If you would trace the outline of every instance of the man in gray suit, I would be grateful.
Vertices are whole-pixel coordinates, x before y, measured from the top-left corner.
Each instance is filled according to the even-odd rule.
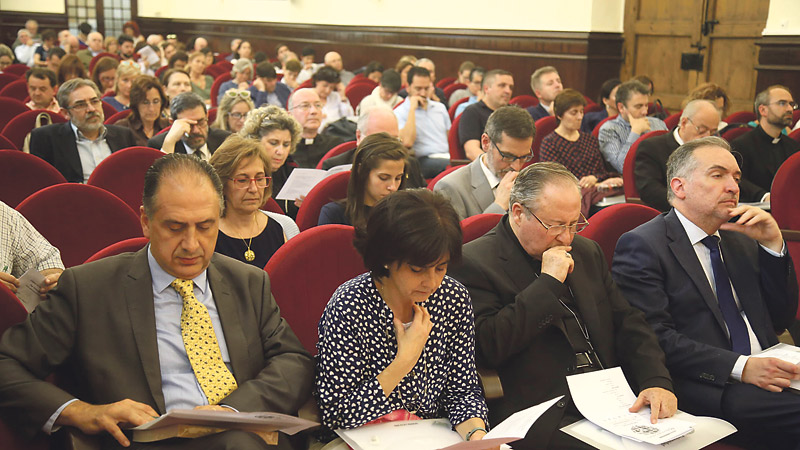
[[[525,163],[531,160],[533,156],[531,147],[535,134],[535,127],[531,116],[524,110],[515,106],[507,106],[499,108],[491,114],[481,137],[481,147],[484,153],[469,164],[449,174],[436,183],[433,189],[448,198],[462,219],[484,213],[494,213],[505,214],[509,206],[509,195],[517,175]]]
[[[128,253],[71,268],[63,273],[49,300],[42,302],[26,321],[7,330],[0,341],[0,415],[29,436],[40,430],[48,433],[61,426],[75,427],[88,434],[102,434],[104,448],[117,448],[131,444],[120,428],[143,424],[173,409],[197,408],[218,410],[295,412],[310,395],[314,363],[278,311],[266,272],[214,252],[223,200],[223,184],[208,163],[182,153],[161,157],[146,174],[141,219],[144,234],[151,243],[138,253]],[[257,435],[235,430],[192,440],[134,444],[132,448],[155,449],[221,448],[272,449]],[[69,374],[73,382],[68,391],[42,380],[53,371]],[[277,448],[291,448],[285,436],[280,436]]]

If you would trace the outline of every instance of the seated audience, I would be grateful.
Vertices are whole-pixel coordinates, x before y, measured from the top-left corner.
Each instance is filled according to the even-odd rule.
[[[332,69],[338,73],[340,81],[343,86],[347,86],[354,77],[355,75],[351,72],[344,69],[342,58],[340,54],[336,52],[327,52],[324,57],[324,65]]]
[[[282,72],[283,76],[280,81],[280,83],[285,85],[291,90],[289,91],[294,91],[299,85],[297,79],[299,72],[303,69],[301,63],[295,58],[286,61]]]
[[[271,172],[272,194],[273,198],[279,193],[292,171],[297,166],[294,162],[291,155],[295,152],[297,145],[301,138],[302,129],[300,124],[284,110],[273,105],[269,105],[253,110],[247,117],[244,125],[239,134],[249,138],[259,140],[262,144],[269,159],[269,165]],[[298,199],[293,202],[286,200],[276,200],[287,215],[292,218],[296,218],[302,199]]]
[[[189,59],[189,55],[183,51],[178,51],[168,58],[168,64],[167,64],[169,68],[181,69],[186,70],[186,66],[188,65]]]
[[[286,44],[282,43],[278,43],[275,47],[275,54],[276,54],[275,58],[278,62],[282,64],[286,61],[288,57],[292,52]]]
[[[545,66],[536,70],[531,76],[531,87],[535,95],[539,101],[538,105],[527,108],[527,110],[535,121],[545,117],[553,115],[552,103],[557,95],[564,89],[557,69],[551,66]]]
[[[623,294],[636,307],[644,312],[666,355],[667,366],[673,377],[682,410],[696,415],[718,417],[732,423],[738,430],[731,443],[746,448],[795,449],[800,439],[800,398],[789,390],[789,384],[800,377],[800,366],[775,358],[759,357],[758,352],[779,343],[777,335],[793,322],[797,310],[798,292],[793,263],[778,225],[769,213],[756,207],[738,204],[741,172],[728,143],[720,138],[711,136],[684,143],[668,159],[669,200],[673,209],[626,233],[619,239],[614,256],[612,273]]]
[[[119,44],[116,37],[109,36],[105,38],[103,48],[104,46],[105,51],[109,53],[116,54],[119,52]]]
[[[597,139],[590,134],[580,131],[586,101],[582,94],[576,90],[569,88],[558,94],[553,103],[554,113],[559,122],[556,129],[541,141],[539,161],[552,161],[562,164],[578,179],[582,198],[581,213],[586,217],[590,216],[592,206],[606,196],[619,194],[618,188],[622,187],[623,181],[619,175],[606,170]]]
[[[155,135],[147,141],[147,146],[158,149],[166,153],[188,153],[207,161],[230,133],[220,129],[209,129],[206,108],[202,98],[192,92],[188,92],[177,95],[170,102],[170,114],[172,122],[169,132]]]
[[[211,126],[212,129],[219,129],[234,133],[238,133],[242,128],[246,119],[247,113],[255,108],[249,92],[236,89],[230,89],[224,93],[217,109],[217,116],[215,121]]]
[[[53,124],[33,129],[30,136],[30,153],[47,161],[58,170],[68,182],[85,183],[98,164],[106,157],[115,151],[135,145],[135,139],[130,129],[113,125],[103,126],[104,116],[98,88],[92,81],[80,77],[63,83],[59,88],[56,99],[61,107],[61,113],[69,120],[65,123]]]
[[[356,109],[356,114],[360,117],[371,109],[377,106],[385,106],[391,109],[398,105],[403,99],[397,95],[400,89],[401,84],[399,75],[394,69],[388,69],[382,75],[379,86],[375,87],[371,94],[363,98]]]
[[[306,168],[314,168],[326,153],[334,147],[342,143],[341,139],[331,135],[319,133],[323,115],[322,111],[324,106],[316,90],[308,87],[294,92],[289,101],[289,112],[301,127],[302,137],[293,149],[293,157],[299,167]]]
[[[138,24],[134,21],[129,21],[124,23],[122,29],[124,34],[131,36],[134,40],[134,43],[145,42],[145,38],[141,33]]]
[[[170,100],[179,94],[186,92],[191,92],[191,82],[189,74],[185,71],[181,69],[167,69],[163,75],[163,85],[168,102]]]
[[[74,55],[66,55],[61,61],[57,75],[59,85],[63,84],[67,81],[78,78],[84,79],[88,78],[86,70],[78,58]]]
[[[243,40],[239,45],[235,53],[235,58],[230,62],[235,62],[241,59],[246,59],[252,61],[253,57],[253,53],[251,44],[249,41]]]
[[[99,59],[93,68],[91,76],[92,79],[104,95],[107,94],[113,94],[115,91],[115,86],[117,79],[117,69],[119,65],[119,61],[114,58],[105,56]]]
[[[460,116],[467,107],[481,100],[483,95],[482,88],[483,79],[486,71],[483,67],[474,67],[471,71],[466,91],[468,95],[468,100],[465,102],[457,106],[454,117]],[[455,104],[457,100],[454,100],[455,93],[451,96],[450,103]]]
[[[539,418],[522,441],[513,442],[514,448],[593,449],[562,431],[562,427],[583,419],[569,393],[566,376],[620,366],[638,397],[629,410],[636,412],[648,406],[651,422],[674,415],[678,405],[658,341],[641,312],[630,306],[612,280],[602,250],[597,243],[577,235],[588,223],[580,214],[581,196],[577,178],[559,163],[541,162],[526,167],[517,177],[511,192],[509,212],[492,231],[464,246],[464,262],[450,273],[467,287],[474,306],[478,365],[497,370],[505,395],[490,404],[491,423],[499,423],[513,413],[562,395],[563,399]]]
[[[41,45],[36,47],[33,55],[34,61],[34,66],[38,67],[42,67],[46,66],[47,52],[52,48],[54,48],[57,40],[57,36],[54,30],[46,30],[41,33],[42,41]]]
[[[582,122],[581,131],[587,133],[591,133],[598,124],[604,119],[618,115],[616,104],[616,95],[617,89],[621,82],[618,78],[614,78],[605,81],[601,86],[599,98],[599,104],[604,106],[603,110],[590,112],[585,114]]]
[[[26,77],[29,96],[31,100],[25,105],[33,110],[47,110],[52,112],[59,113],[61,109],[58,104],[55,97],[55,90],[57,86],[55,73],[49,69],[38,67],[34,67],[26,72]]]
[[[0,274],[0,283],[15,293],[20,286],[19,278],[29,270],[34,269],[38,271],[46,278],[39,291],[42,296],[55,286],[64,269],[59,250],[50,244],[28,221],[24,216],[0,200],[0,235],[4,236],[0,243],[0,265],[4,266]]]
[[[370,61],[366,66],[363,72],[364,77],[376,83],[380,83],[385,70],[383,64],[377,61]]]
[[[116,76],[114,88],[114,96],[105,97],[103,101],[111,106],[118,112],[124,110],[129,109],[130,105],[130,93],[132,84],[134,79],[142,73],[139,65],[131,61],[127,61],[123,60],[116,69]]]
[[[741,161],[743,201],[769,201],[772,182],[777,171],[784,161],[800,149],[800,144],[782,133],[787,127],[791,127],[793,114],[799,105],[793,100],[791,91],[785,86],[773,85],[760,92],[756,97],[754,103],[758,126],[752,130],[732,141],[731,146],[743,156]]]
[[[191,80],[192,92],[201,97],[207,105],[210,105],[210,90],[214,80],[210,75],[204,74],[206,66],[205,61],[205,56],[199,51],[191,54],[189,58],[188,70]]]
[[[117,39],[119,45],[118,54],[122,61],[128,61],[135,62],[135,43],[133,37],[125,34],[121,34]]]
[[[209,161],[222,181],[225,206],[220,220],[218,236],[215,249],[216,252],[263,269],[273,254],[290,238],[298,234],[299,229],[292,219],[284,215],[263,211],[259,209],[271,195],[271,183],[270,160],[261,141],[237,135],[231,135],[217,150]]]
[[[533,120],[526,111],[514,106],[503,106],[492,113],[481,136],[481,146],[483,154],[467,165],[460,168],[445,176],[435,184],[434,191],[442,194],[449,199],[456,211],[462,219],[479,214],[488,213],[505,214],[509,207],[509,195],[518,173],[526,163],[534,159],[531,147],[536,132]]]
[[[314,63],[315,57],[315,49],[310,46],[305,46],[301,52],[301,62],[303,67],[297,78],[297,82],[301,84],[310,79],[318,69],[324,66],[323,64]]]
[[[208,41],[203,37],[195,37],[188,47],[192,48],[192,52],[199,52],[203,49],[208,47]]]
[[[267,61],[259,63],[256,67],[256,79],[253,84],[248,88],[252,99],[257,108],[265,104],[278,106],[285,109],[292,90],[285,84],[279,83],[277,79],[277,74],[273,65]]]
[[[428,93],[428,98],[441,103],[445,106],[446,110],[448,107],[448,103],[446,98],[442,89],[435,86],[436,81],[435,70],[435,65],[432,60],[426,58],[422,58],[415,61],[413,66],[423,68],[429,71],[431,82],[431,92]],[[407,87],[400,91],[398,95],[406,99],[408,95]],[[410,85],[410,80],[407,81]]]
[[[41,43],[41,37],[38,33],[39,24],[35,19],[30,19],[26,21],[24,29],[28,32],[28,35],[33,42],[37,43]],[[18,39],[12,43],[11,47],[15,49],[22,42]]]
[[[400,74],[403,90],[408,86],[407,78],[407,74],[409,70],[413,67],[417,61],[417,58],[413,55],[403,55],[398,61],[394,69]]]
[[[463,61],[459,67],[459,70],[457,74],[457,78],[454,83],[467,85],[467,88],[459,89],[452,92],[449,98],[449,104],[451,105],[464,98],[470,97],[469,84],[470,75],[475,66],[471,61]]]
[[[339,73],[329,67],[326,66],[321,68],[313,75],[312,79],[314,88],[320,99],[323,104],[323,115],[319,131],[321,133],[327,125],[338,120],[343,117],[351,118],[355,116],[353,109],[344,93],[343,85],[339,77]]]
[[[605,122],[600,128],[598,140],[600,145],[600,149],[606,162],[618,173],[622,173],[625,158],[630,147],[639,137],[651,131],[660,130],[668,130],[663,121],[657,118],[647,116],[649,90],[645,85],[637,81],[628,81],[618,86],[615,98],[619,114],[616,118]]]
[[[4,44],[0,44],[0,74],[9,66],[13,64],[15,56],[13,51],[9,47]]]
[[[350,225],[360,228],[365,226],[370,212],[376,203],[388,195],[404,188],[408,170],[408,155],[406,150],[398,140],[387,133],[379,133],[368,136],[361,141],[355,153],[351,169],[346,198],[340,201],[331,202],[323,206],[320,212],[318,224],[339,224]]]
[[[24,64],[30,67],[34,67],[34,54],[37,48],[40,44],[34,42],[27,30],[23,28],[18,31],[17,38],[21,43],[14,48],[15,55],[20,64]]]
[[[474,331],[472,305],[468,294],[462,285],[446,275],[448,266],[460,261],[462,234],[457,215],[447,201],[424,188],[395,193],[377,203],[368,219],[366,229],[358,229],[355,244],[369,271],[343,284],[337,290],[326,307],[319,324],[316,389],[323,425],[331,429],[359,427],[400,409],[422,419],[446,417],[464,440],[482,440],[487,428],[487,410],[475,367]]]
[[[79,50],[76,55],[87,68],[87,70],[93,58],[104,51],[103,44],[103,35],[97,31],[89,33],[87,41],[87,48]]]
[[[45,67],[57,74],[59,70],[61,63],[62,58],[66,57],[66,53],[61,47],[55,46],[49,50],[47,56],[46,65]],[[2,71],[2,52],[0,52],[0,74]]]
[[[730,100],[725,90],[720,85],[713,83],[703,83],[692,89],[682,103],[681,107],[685,108],[690,101],[698,99],[704,99],[714,102],[722,119],[727,118],[730,107]],[[721,120],[718,129],[721,134],[728,125],[727,123]]]
[[[397,107],[394,111],[400,127],[400,137],[404,146],[411,149],[420,163],[422,173],[425,178],[432,178],[444,170],[449,163],[450,159],[447,137],[451,124],[448,112],[445,106],[437,101],[431,101],[428,96],[432,89],[432,82],[429,71],[422,67],[413,67],[408,73],[408,98]]]
[[[74,56],[81,48],[79,41],[77,36],[72,35],[67,36],[67,44],[64,48],[67,53]],[[116,43],[116,38],[115,41]]]
[[[130,95],[131,114],[127,117],[118,121],[115,125],[127,127],[133,131],[137,146],[146,146],[149,139],[165,128],[169,126],[169,120],[164,116],[168,105],[161,85],[155,77],[147,75],[140,75],[133,80]]]
[[[231,40],[230,47],[231,52],[224,58],[227,61],[232,62],[233,59],[235,59],[236,52],[242,42],[242,38],[235,38]]]
[[[708,100],[693,100],[686,105],[683,111],[677,128],[671,132],[645,140],[640,143],[635,157],[634,168],[634,176],[636,187],[642,201],[647,205],[663,212],[668,212],[671,208],[668,198],[669,180],[667,176],[667,162],[670,156],[679,146],[697,139],[717,134],[720,114],[715,104]]]
[[[481,89],[483,93],[481,100],[466,108],[461,116],[458,132],[460,143],[464,149],[468,159],[473,160],[483,154],[480,140],[489,117],[498,108],[508,105],[513,93],[514,85],[514,79],[510,72],[500,69],[488,71],[483,78]]]
[[[247,90],[252,82],[254,73],[254,67],[251,60],[244,58],[239,58],[233,65],[231,72],[231,79],[222,83],[219,88],[217,103],[220,103],[224,94],[230,89]]]

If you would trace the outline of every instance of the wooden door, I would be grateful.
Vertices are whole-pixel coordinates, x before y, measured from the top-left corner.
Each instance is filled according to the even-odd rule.
[[[621,70],[621,78],[625,80],[637,75],[647,74],[655,83],[655,98],[659,98],[670,111],[678,111],[683,100],[689,91],[698,85],[710,81],[723,86],[732,101],[729,113],[741,110],[752,110],[752,102],[755,95],[756,81],[757,48],[754,43],[761,35],[766,23],[769,0],[626,0],[625,27],[625,60]],[[699,49],[704,58],[703,71],[680,70],[681,53],[697,53]]]

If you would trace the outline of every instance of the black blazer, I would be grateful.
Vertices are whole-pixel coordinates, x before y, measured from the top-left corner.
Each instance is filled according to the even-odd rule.
[[[84,183],[83,171],[74,133],[71,126],[71,121],[65,123],[49,125],[32,130],[30,141],[30,153],[43,159],[53,166],[65,177],[68,182]],[[106,125],[106,140],[112,153],[124,148],[136,145],[135,138],[130,128],[113,125]]]
[[[726,326],[715,295],[684,229],[674,209],[623,235],[617,243],[612,272],[614,278],[627,299],[646,314],[647,320],[656,332],[667,359],[667,365],[673,377],[681,409],[695,414],[721,416],[720,404],[722,393],[739,354],[732,352]],[[765,251],[753,240],[739,233],[720,230],[721,249],[727,270],[747,318],[763,349],[778,343],[776,331],[783,330],[793,322],[797,308],[798,291],[791,257],[775,258]]]
[[[587,327],[592,342],[604,367],[622,366],[630,383],[640,390],[652,387],[672,388],[670,376],[664,364],[664,355],[642,313],[628,304],[612,280],[599,244],[579,236],[574,237],[571,252],[575,261],[575,268],[564,284],[548,275],[537,276],[532,270],[524,252],[510,228],[507,214],[493,230],[463,247],[463,264],[453,269],[451,274],[468,288],[475,309],[477,362],[481,366],[496,369],[503,385],[505,397],[490,406],[490,423],[497,423],[515,412],[561,395],[570,402],[566,376],[576,371],[575,353],[562,327],[560,318],[570,313],[561,306],[558,299],[572,291],[575,304]],[[564,414],[566,404],[563,400],[556,405],[560,410],[545,427],[547,441],[557,428]]]
[[[231,133],[227,131],[219,129],[210,128],[208,133],[207,144],[210,154],[213,154],[216,150]],[[147,146],[153,148],[161,150],[166,136],[169,132],[165,132],[152,137],[147,142]],[[187,154],[186,148],[182,140],[179,140],[175,145],[175,153]]]
[[[671,130],[670,132],[645,140],[640,143],[635,157],[634,168],[635,185],[642,201],[649,206],[664,212],[668,211],[671,207],[667,200],[668,181],[666,177],[666,166],[668,158],[679,146]]]

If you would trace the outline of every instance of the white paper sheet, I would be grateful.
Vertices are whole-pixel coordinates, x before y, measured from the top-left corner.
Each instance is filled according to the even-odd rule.
[[[276,197],[277,200],[295,200],[300,197],[308,194],[312,188],[322,180],[328,176],[336,173],[350,170],[351,165],[340,165],[327,170],[312,169],[306,168],[295,168]]]
[[[648,406],[636,413],[632,413],[627,410],[634,404],[636,397],[628,384],[620,367],[608,369],[567,377],[569,388],[576,406],[583,416],[593,423],[620,436],[652,444],[658,445],[683,436],[692,431],[693,423],[674,418],[660,419],[656,424],[650,424],[650,410]]]
[[[751,356],[758,357],[770,357],[779,359],[794,364],[800,364],[800,348],[795,346],[783,343],[779,343],[759,353]],[[800,390],[800,380],[793,380],[790,384],[790,388],[797,390]]]
[[[241,429],[253,428],[258,429],[263,428],[269,431],[278,430],[290,435],[320,424],[293,416],[269,412],[249,412],[249,413],[229,411],[191,410],[173,410],[156,419],[140,426],[133,428],[133,430],[150,430],[177,424],[196,425],[223,428]]]
[[[17,290],[16,295],[26,309],[28,313],[31,313],[41,301],[39,294],[40,288],[44,285],[45,278],[39,271],[34,268],[31,268],[24,273],[19,279],[20,285]]]

